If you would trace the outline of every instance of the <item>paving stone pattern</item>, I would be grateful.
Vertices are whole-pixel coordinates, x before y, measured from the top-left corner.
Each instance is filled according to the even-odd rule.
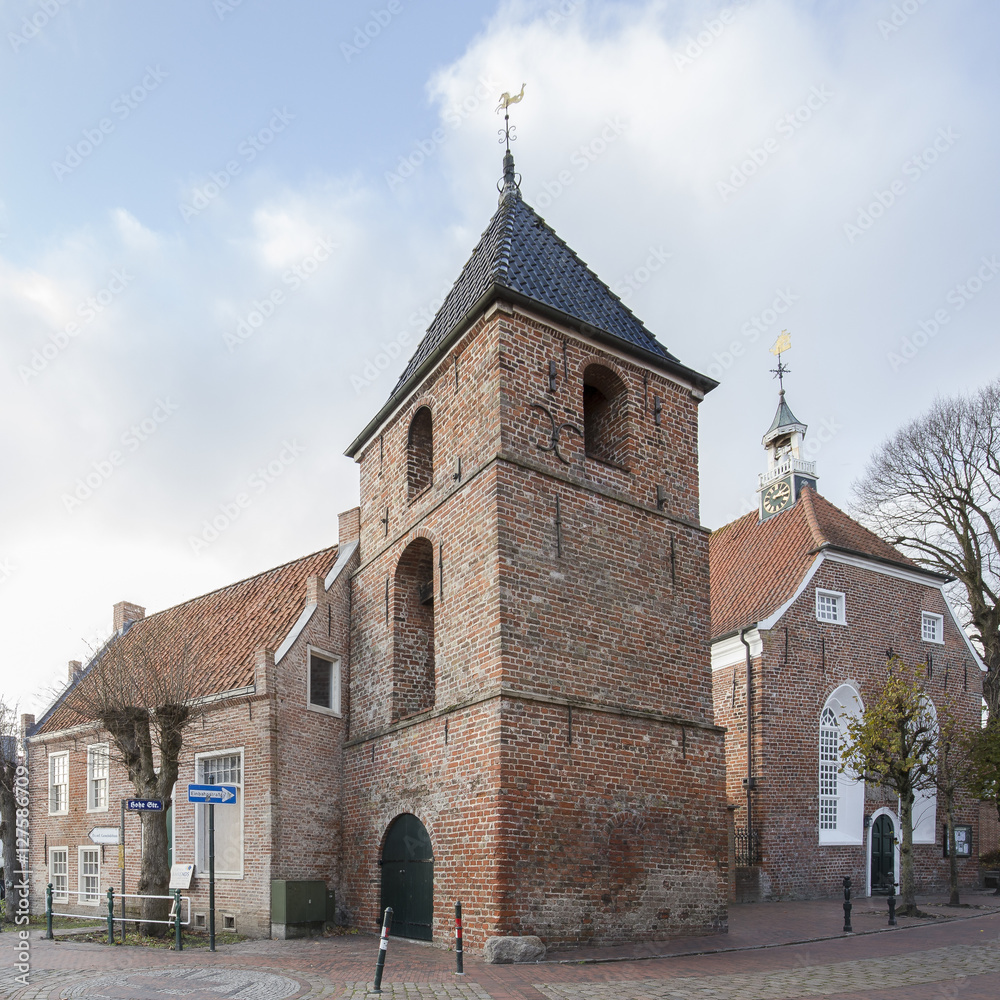
[[[693,1000],[725,998],[735,1000],[783,1000],[794,997],[837,995],[847,992],[880,989],[891,983],[894,989],[1000,972],[1000,948],[991,943],[983,946],[955,946],[896,956],[751,974],[638,980],[580,984],[534,984],[538,991],[552,1000],[607,1000]]]

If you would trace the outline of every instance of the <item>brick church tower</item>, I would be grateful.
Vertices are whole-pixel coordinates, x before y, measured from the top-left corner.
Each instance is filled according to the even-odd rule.
[[[493,936],[539,935],[549,946],[572,942],[611,943],[707,932],[726,927],[727,853],[722,729],[714,725],[709,650],[708,532],[699,524],[697,406],[715,382],[681,364],[522,199],[508,148],[498,209],[389,398],[346,452],[361,465],[360,565],[352,587],[348,733],[344,754],[344,893],[355,922],[374,927],[385,904],[394,906],[398,934],[448,941],[455,900],[463,901],[467,943],[476,949]]]

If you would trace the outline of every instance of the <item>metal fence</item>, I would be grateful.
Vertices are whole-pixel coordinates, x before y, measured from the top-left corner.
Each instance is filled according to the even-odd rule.
[[[736,865],[741,868],[761,864],[760,840],[758,831],[752,831],[752,835],[748,836],[748,831],[744,828],[735,828],[735,843]]]

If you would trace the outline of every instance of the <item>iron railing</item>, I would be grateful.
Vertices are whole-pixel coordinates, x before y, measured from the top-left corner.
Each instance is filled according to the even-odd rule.
[[[748,831],[744,827],[735,829],[735,843],[736,865],[741,868],[761,864],[760,838],[758,831],[754,830],[748,838]]]

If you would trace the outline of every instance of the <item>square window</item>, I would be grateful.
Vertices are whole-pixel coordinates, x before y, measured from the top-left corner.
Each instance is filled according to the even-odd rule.
[[[845,597],[843,593],[821,590],[816,590],[816,617],[820,621],[842,624],[846,624],[845,605]]]
[[[923,641],[943,644],[943,616],[931,613],[923,612],[921,624],[921,636]]]
[[[310,651],[308,670],[308,708],[328,712],[332,714],[340,714],[340,662],[339,658]]]
[[[87,811],[108,811],[109,750],[109,745],[105,743],[89,746],[87,750]]]
[[[64,752],[49,754],[49,814],[64,814],[68,812],[68,770],[69,752]]]

